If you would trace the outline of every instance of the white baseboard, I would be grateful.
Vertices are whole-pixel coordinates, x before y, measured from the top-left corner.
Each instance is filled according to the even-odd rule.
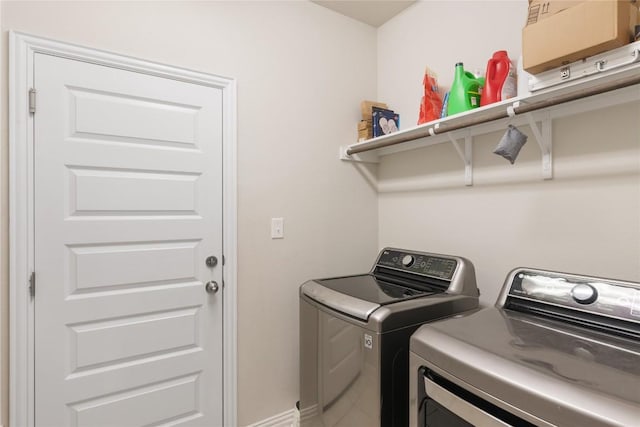
[[[246,427],[299,427],[299,411],[295,408],[290,410],[289,410],[260,421],[256,423],[252,424]]]

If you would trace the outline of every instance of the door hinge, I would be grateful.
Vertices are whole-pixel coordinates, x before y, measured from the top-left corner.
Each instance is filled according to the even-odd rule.
[[[33,114],[34,113],[36,112],[36,90],[32,88],[29,91],[29,113]]]
[[[35,297],[35,291],[36,279],[35,272],[32,272],[29,279],[29,291],[32,298]]]

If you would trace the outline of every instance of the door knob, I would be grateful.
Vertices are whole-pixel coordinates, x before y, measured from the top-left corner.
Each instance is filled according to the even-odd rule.
[[[217,282],[215,281],[210,281],[206,283],[205,288],[205,289],[207,293],[214,294],[218,292],[219,288],[219,286]]]

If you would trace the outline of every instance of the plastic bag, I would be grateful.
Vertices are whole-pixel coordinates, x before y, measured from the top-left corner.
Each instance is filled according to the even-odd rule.
[[[438,91],[437,76],[434,72],[427,67],[425,73],[423,81],[424,93],[421,101],[419,114],[418,125],[431,121],[439,119],[441,115],[442,105],[442,99]]]
[[[508,128],[493,152],[494,153],[501,156],[510,161],[513,165],[522,147],[527,141],[528,137],[517,129],[514,125],[508,125]]]

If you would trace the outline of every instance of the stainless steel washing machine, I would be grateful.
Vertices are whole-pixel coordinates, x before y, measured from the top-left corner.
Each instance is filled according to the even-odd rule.
[[[612,426],[640,426],[640,284],[629,282],[526,268],[512,271],[507,278],[495,307],[426,325],[417,330],[411,338],[410,370],[411,374],[411,427],[527,426],[598,427]]]
[[[302,426],[345,427],[405,426],[408,422],[408,360],[410,335],[423,323],[473,309],[479,305],[473,263],[461,257],[387,248],[381,251],[371,271],[367,274],[307,281],[300,288],[300,417]]]

